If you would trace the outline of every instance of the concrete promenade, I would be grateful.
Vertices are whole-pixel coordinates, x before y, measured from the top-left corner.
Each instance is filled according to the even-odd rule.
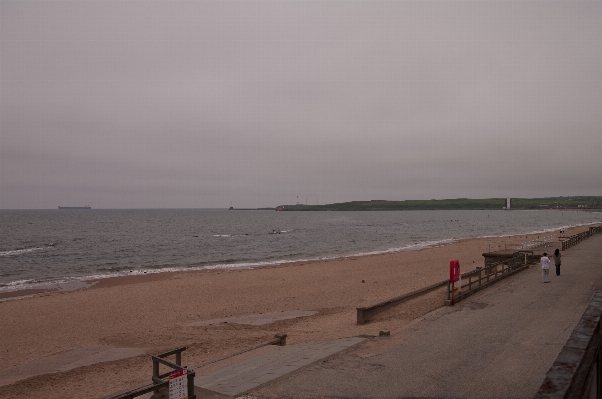
[[[351,337],[319,343],[311,343],[283,346],[276,346],[260,355],[249,358],[232,365],[207,374],[199,375],[195,380],[195,386],[225,395],[234,396],[273,380],[280,378],[301,368],[365,341],[365,338],[357,337]],[[204,397],[202,392],[200,398]]]
[[[246,396],[261,398],[532,398],[594,295],[602,283],[602,234],[598,234],[563,252],[561,276],[556,278],[553,265],[550,271],[552,283],[542,284],[539,264],[530,268],[472,296],[453,307],[440,308],[415,321],[405,328],[391,332],[391,336],[369,339],[343,352],[247,392]]]

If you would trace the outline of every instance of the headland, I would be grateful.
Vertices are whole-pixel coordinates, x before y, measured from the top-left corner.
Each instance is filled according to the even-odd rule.
[[[292,205],[280,205],[274,209],[281,211],[378,211],[411,210],[478,210],[519,209],[523,210],[548,209],[574,209],[583,210],[602,209],[602,196],[570,196],[568,197],[521,198],[503,198],[471,199],[467,198],[393,201],[382,200],[356,201],[319,205],[296,204]]]

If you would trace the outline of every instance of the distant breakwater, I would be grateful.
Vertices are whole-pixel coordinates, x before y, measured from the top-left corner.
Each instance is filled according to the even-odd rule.
[[[274,208],[232,208],[232,207],[228,209],[232,211],[248,211],[265,210],[273,211],[276,209]]]

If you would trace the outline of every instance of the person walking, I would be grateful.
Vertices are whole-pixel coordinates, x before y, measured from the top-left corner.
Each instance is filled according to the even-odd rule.
[[[561,255],[559,249],[557,248],[554,253],[553,256],[554,261],[556,269],[556,275],[559,276],[560,274],[561,259]]]
[[[543,283],[548,283],[550,282],[549,275],[549,270],[550,260],[547,256],[547,252],[544,252],[542,257],[541,258],[542,277]]]

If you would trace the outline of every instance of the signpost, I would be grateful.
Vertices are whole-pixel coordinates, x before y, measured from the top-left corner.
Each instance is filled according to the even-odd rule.
[[[182,369],[173,372],[169,374],[169,399],[188,399],[188,392],[187,369]]]
[[[454,292],[455,294],[454,284],[460,280],[460,267],[459,260],[451,260],[450,263],[450,276],[449,280],[451,284],[451,304],[453,307],[454,303]]]

